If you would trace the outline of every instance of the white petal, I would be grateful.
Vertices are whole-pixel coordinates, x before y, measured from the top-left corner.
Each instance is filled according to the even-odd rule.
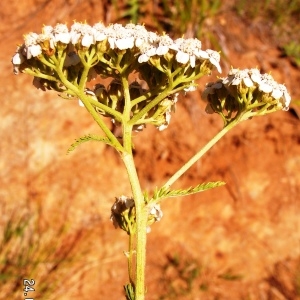
[[[159,46],[156,50],[156,54],[159,55],[164,55],[168,52],[169,48],[168,46]]]
[[[243,80],[244,84],[248,87],[252,87],[253,86],[253,82],[252,81],[249,77],[247,77],[243,78]]]
[[[266,93],[270,93],[272,91],[273,87],[271,85],[264,83],[260,83],[259,88],[259,90],[264,92]]]
[[[209,57],[208,53],[207,52],[202,50],[198,50],[197,52],[197,56],[202,59],[208,59]]]
[[[233,85],[239,85],[241,83],[242,79],[239,77],[235,78],[234,78],[231,83]]]
[[[287,91],[284,91],[283,94],[283,98],[285,101],[285,103],[284,103],[287,109],[288,109],[288,107],[291,101],[291,97]]]
[[[27,57],[28,59],[32,57],[35,57],[41,54],[42,52],[41,46],[39,45],[33,45],[28,47]]]
[[[148,55],[144,54],[143,54],[139,56],[138,61],[140,63],[147,62],[148,61],[150,57]]]
[[[117,48],[121,50],[130,49],[134,47],[134,38],[132,37],[128,38],[123,38],[116,40],[115,45],[116,43]]]
[[[185,53],[181,51],[178,51],[176,55],[176,59],[179,63],[186,64],[189,60],[189,54]]]
[[[56,41],[59,41],[65,44],[68,44],[70,42],[71,38],[71,37],[69,33],[60,33],[56,35],[55,38]]]
[[[110,37],[109,36],[108,41],[110,45],[110,48],[113,49],[115,48],[116,41],[115,38]]]
[[[19,65],[23,63],[25,59],[25,58],[21,53],[17,53],[13,56],[12,61],[12,63],[15,65]]]
[[[71,41],[73,45],[77,44],[81,35],[79,33],[73,32],[71,34]]]
[[[218,61],[215,59],[211,57],[209,60],[210,60],[211,64],[212,64],[216,67],[218,72],[221,73],[222,73],[221,67]]]
[[[278,99],[282,97],[283,95],[283,91],[282,91],[279,89],[274,88],[271,95],[274,99]]]
[[[93,38],[93,36],[88,34],[87,34],[85,35],[84,35],[81,42],[82,46],[86,47],[90,47],[90,45],[94,43]]]
[[[190,64],[193,69],[195,66],[195,62],[196,58],[195,55],[191,55],[193,56],[190,56]]]

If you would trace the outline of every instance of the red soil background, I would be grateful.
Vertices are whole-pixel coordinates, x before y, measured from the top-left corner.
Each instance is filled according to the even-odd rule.
[[[300,110],[295,106],[293,111],[276,113],[244,122],[230,132],[183,177],[175,187],[187,187],[209,181],[224,180],[227,184],[223,187],[185,198],[172,198],[162,203],[164,218],[152,227],[152,232],[148,235],[147,280],[147,299],[300,299],[300,132],[300,122],[295,113]],[[53,92],[40,92],[31,85],[32,79],[26,75],[14,76],[10,62],[17,44],[22,43],[22,35],[30,31],[39,32],[43,24],[54,25],[58,22],[86,21],[90,24],[103,20],[107,23],[114,21],[114,12],[112,6],[99,5],[98,1],[37,1],[13,1],[0,3],[1,22],[0,27],[1,38],[0,67],[2,103],[0,113],[1,140],[0,155],[0,203],[3,210],[1,224],[14,212],[23,209],[32,215],[38,214],[39,230],[43,240],[49,235],[55,254],[62,244],[50,233],[66,221],[70,232],[80,229],[89,234],[80,240],[77,251],[83,254],[75,260],[85,270],[75,275],[73,264],[64,270],[64,277],[55,278],[59,282],[54,299],[123,299],[121,286],[127,282],[126,261],[123,253],[127,248],[127,236],[122,232],[114,229],[109,219],[114,196],[130,195],[130,189],[122,163],[115,152],[99,143],[84,144],[68,156],[65,152],[75,139],[85,134],[99,132],[88,113],[74,102],[69,102],[60,98]],[[161,133],[150,127],[135,136],[135,158],[143,189],[150,191],[160,185],[222,127],[221,120],[216,116],[205,114],[200,95],[205,82],[216,80],[216,73],[209,78],[204,78],[199,85],[199,90],[181,98],[169,128]],[[230,10],[223,9],[207,26],[217,38],[223,52],[223,77],[231,66],[242,68],[258,67],[264,72],[270,72],[278,82],[285,83],[293,99],[300,99],[300,71],[288,59],[282,56],[270,34],[270,29],[252,20],[241,20]],[[191,279],[190,270],[198,272],[188,288],[186,276]],[[38,299],[52,299],[41,292]],[[40,284],[37,279],[36,291]]]

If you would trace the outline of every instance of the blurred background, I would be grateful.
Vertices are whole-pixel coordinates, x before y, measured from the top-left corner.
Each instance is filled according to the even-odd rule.
[[[23,279],[35,279],[35,292],[28,292],[28,297],[43,300],[95,299],[108,300],[124,299],[122,286],[127,282],[127,266],[123,251],[127,250],[127,235],[113,227],[110,221],[110,209],[116,196],[131,194],[125,170],[116,152],[100,143],[86,143],[67,156],[67,150],[75,139],[86,134],[98,134],[99,130],[87,112],[74,101],[67,101],[58,97],[54,91],[45,93],[32,87],[32,78],[27,75],[13,75],[11,60],[17,45],[23,43],[23,34],[33,31],[40,33],[42,26],[66,22],[70,27],[74,20],[93,24],[102,20],[106,25],[116,22],[124,24],[130,22],[144,24],[148,30],[167,33],[173,38],[184,37],[197,37],[202,41],[203,47],[221,51],[223,75],[231,68],[260,68],[262,72],[269,73],[280,83],[285,83],[293,99],[290,110],[246,121],[230,132],[185,175],[176,186],[182,188],[209,181],[225,180],[227,184],[223,187],[185,198],[172,198],[162,203],[163,219],[153,226],[148,238],[147,277],[147,300],[192,299],[215,300],[219,299],[288,300],[300,299],[300,80],[300,0],[247,1],[243,0],[214,1],[206,0],[130,0],[126,1],[34,0],[21,1],[11,0],[0,3],[0,44],[0,91],[3,97],[0,112],[0,299],[24,299]],[[200,80],[198,90],[181,97],[168,129],[161,133],[151,126],[135,136],[135,157],[143,189],[151,191],[162,183],[223,127],[218,116],[205,114],[201,94],[206,82],[215,81],[218,73]]]

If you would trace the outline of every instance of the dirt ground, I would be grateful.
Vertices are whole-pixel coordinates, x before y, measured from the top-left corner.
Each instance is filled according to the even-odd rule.
[[[276,113],[244,122],[230,132],[185,175],[176,186],[186,187],[209,181],[224,180],[227,184],[223,187],[193,196],[166,200],[162,205],[164,216],[160,222],[154,225],[148,237],[147,300],[170,299],[248,299],[289,300],[300,299],[300,123],[298,106],[289,111]],[[22,35],[30,31],[39,32],[43,24],[54,25],[58,22],[86,21],[90,24],[103,20],[108,23],[112,21],[113,12],[108,5],[104,15],[103,6],[94,1],[57,0],[53,1],[29,0],[23,2],[14,0],[0,4],[0,33],[1,37],[0,67],[2,103],[0,113],[1,142],[0,151],[0,203],[2,208],[1,225],[17,207],[25,207],[31,215],[39,212],[41,234],[49,235],[49,230],[67,220],[72,228],[84,228],[90,232],[79,260],[87,269],[67,284],[67,279],[62,280],[56,299],[89,299],[122,300],[122,286],[127,281],[126,262],[123,253],[127,247],[127,238],[123,232],[115,230],[110,221],[110,209],[116,196],[131,194],[124,167],[115,152],[100,144],[92,143],[82,145],[70,155],[66,155],[67,149],[76,138],[89,133],[98,133],[98,129],[88,114],[74,102],[67,102],[53,93],[44,93],[35,89],[31,84],[32,78],[26,75],[14,76],[10,62],[17,44],[22,42]],[[219,117],[205,114],[201,94],[203,83],[215,80],[216,73],[200,82],[199,90],[182,97],[168,129],[162,132],[150,127],[135,137],[135,157],[143,189],[150,191],[160,185],[222,127]],[[278,82],[285,83],[293,99],[300,100],[300,70],[281,54],[270,34],[269,28],[251,20],[241,20],[230,11],[222,11],[209,28],[218,39],[223,52],[223,76],[232,66],[242,68],[258,67],[264,72],[270,72]],[[67,278],[72,278],[73,270],[71,266],[64,271]]]

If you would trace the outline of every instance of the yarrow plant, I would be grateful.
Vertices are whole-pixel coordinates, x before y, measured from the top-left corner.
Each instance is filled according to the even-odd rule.
[[[214,69],[221,73],[220,54],[212,49],[203,50],[200,40],[191,38],[172,39],[165,33],[161,35],[149,31],[142,25],[128,24],[124,26],[117,24],[106,26],[102,23],[98,23],[93,26],[76,22],[69,29],[64,23],[53,26],[44,26],[40,34],[30,33],[24,36],[24,43],[18,46],[12,60],[14,74],[24,73],[34,76],[33,85],[43,91],[50,90],[57,91],[62,98],[79,101],[80,105],[85,107],[103,132],[103,136],[87,135],[78,139],[68,150],[71,151],[82,143],[91,140],[103,142],[116,149],[125,165],[132,191],[132,196],[117,196],[111,210],[111,219],[115,227],[124,230],[129,237],[129,248],[127,252],[129,282],[124,285],[125,297],[131,300],[141,300],[145,298],[146,238],[152,224],[160,220],[163,215],[160,206],[162,200],[169,197],[185,196],[223,185],[223,182],[210,182],[186,189],[172,190],[171,186],[185,172],[227,132],[241,121],[280,110],[287,110],[291,99],[284,85],[279,84],[268,74],[261,74],[258,69],[243,70],[231,69],[228,76],[207,85],[202,96],[207,103],[206,112],[219,114],[224,122],[224,128],[214,137],[168,180],[162,187],[158,187],[152,192],[143,192],[140,184],[133,158],[133,132],[141,131],[151,124],[161,131],[169,126],[180,92],[186,93],[197,89],[196,81],[203,76],[211,74]],[[114,125],[120,127],[122,134],[117,136],[104,121],[103,117],[109,118]],[[90,80],[107,78],[110,82],[105,86],[103,82],[94,84],[93,88],[87,87]]]

